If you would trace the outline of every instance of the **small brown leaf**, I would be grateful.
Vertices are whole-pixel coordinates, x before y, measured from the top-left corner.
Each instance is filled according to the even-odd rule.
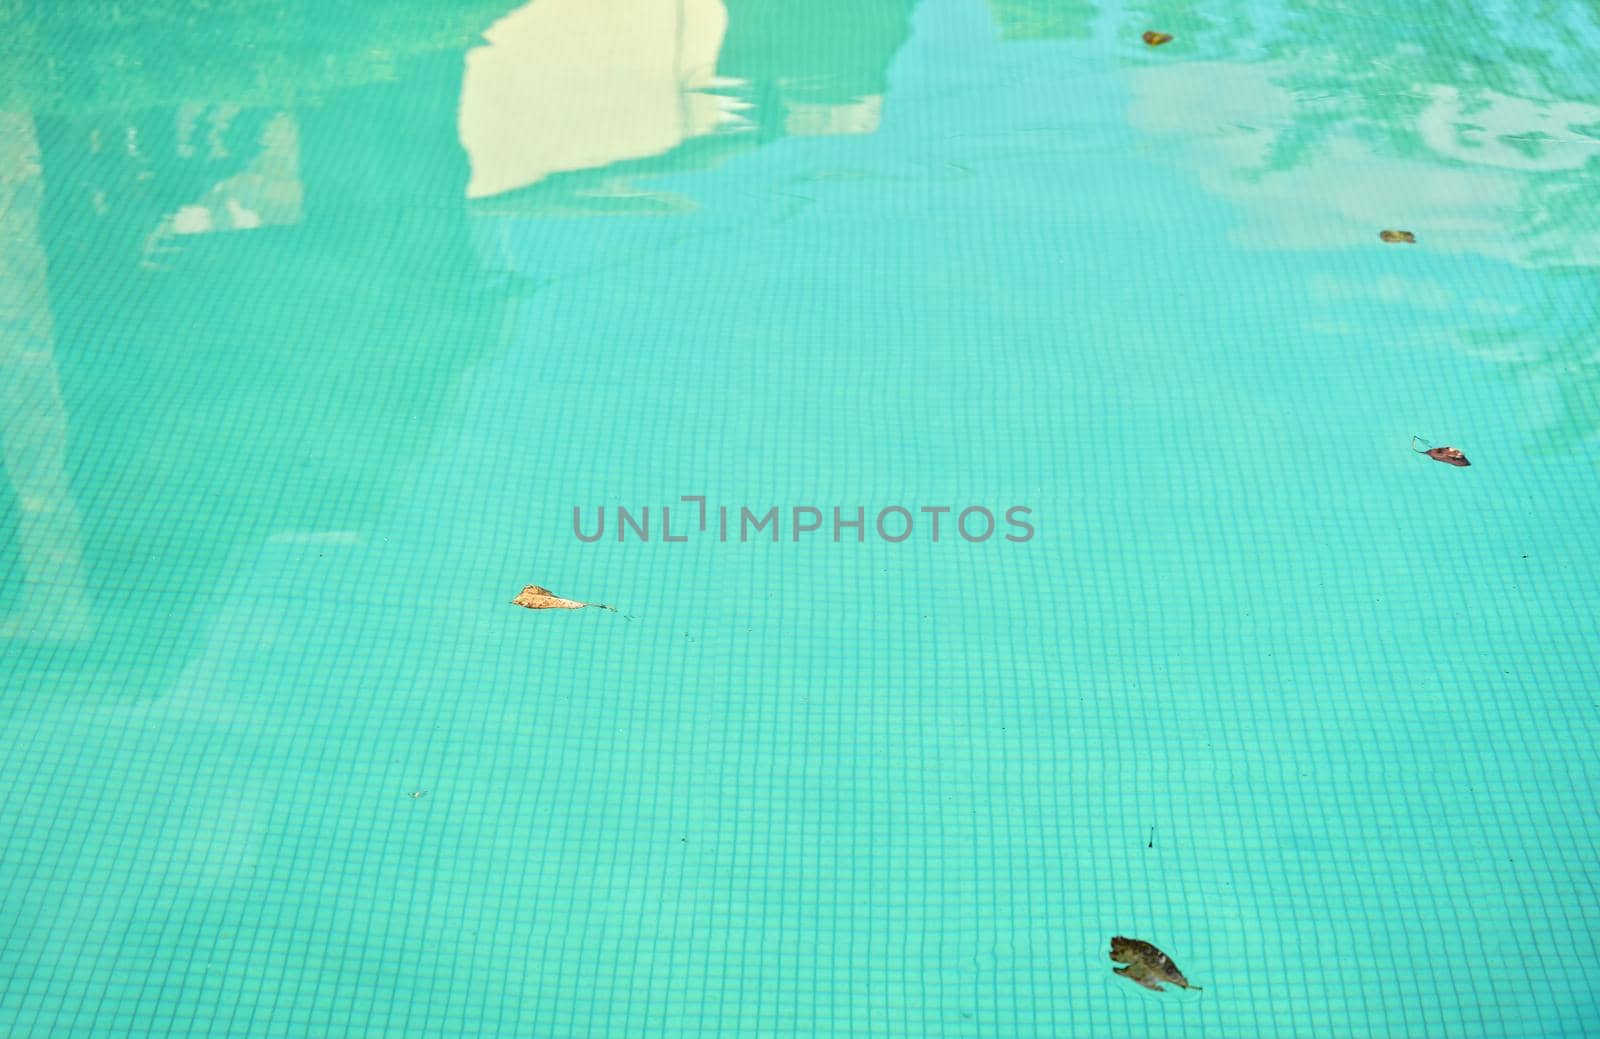
[[[1387,243],[1403,243],[1416,244],[1416,239],[1412,232],[1403,230],[1381,230],[1380,239]]]
[[[1412,449],[1418,453],[1422,453],[1435,460],[1457,467],[1467,467],[1472,465],[1461,450],[1448,446],[1434,447],[1419,437],[1413,436],[1412,441]],[[1425,446],[1417,447],[1418,443]]]
[[[1146,31],[1142,36],[1143,41],[1148,45],[1153,47],[1162,45],[1171,41],[1174,37],[1170,34],[1153,31]]]
[[[529,609],[579,609],[592,606],[616,612],[614,608],[604,604],[580,602],[559,597],[543,587],[531,584],[524,587],[512,603]]]
[[[1113,969],[1115,973],[1134,981],[1144,987],[1157,991],[1163,991],[1162,982],[1169,983],[1185,989],[1201,990],[1199,986],[1192,986],[1168,956],[1153,945],[1144,941],[1118,936],[1111,939],[1110,960],[1127,965]]]

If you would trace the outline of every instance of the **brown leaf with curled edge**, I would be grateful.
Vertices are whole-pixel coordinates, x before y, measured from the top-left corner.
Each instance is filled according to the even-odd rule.
[[[1174,37],[1170,34],[1153,31],[1146,31],[1142,36],[1143,41],[1148,45],[1153,47],[1162,45],[1171,41]]]
[[[1401,243],[1416,244],[1416,237],[1412,232],[1403,230],[1381,230],[1380,239],[1387,243]]]
[[[524,587],[512,603],[529,609],[579,609],[587,607],[595,607],[615,612],[615,608],[606,604],[581,602],[558,597],[543,587],[531,584]]]
[[[1201,990],[1200,986],[1192,986],[1168,956],[1153,945],[1144,941],[1118,936],[1111,939],[1110,960],[1127,965],[1113,969],[1116,973],[1152,990],[1163,991],[1162,982],[1169,983],[1185,989]]]
[[[1462,451],[1450,446],[1435,447],[1421,438],[1414,435],[1412,439],[1412,449],[1418,453],[1422,453],[1435,460],[1457,467],[1469,467],[1471,464]],[[1419,448],[1418,444],[1425,445]]]

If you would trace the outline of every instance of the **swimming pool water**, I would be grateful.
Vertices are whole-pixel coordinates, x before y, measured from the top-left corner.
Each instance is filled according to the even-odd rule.
[[[1032,0],[535,0],[530,4],[61,4],[0,1],[0,663],[6,772],[0,804],[0,1033],[19,1036],[1579,1036],[1596,1033],[1597,881],[1600,354],[1596,354],[1600,27],[1592,4],[1097,3]],[[1155,942],[1205,991],[1151,993],[1112,974],[1112,935]],[[780,537],[716,537],[718,508],[780,511]],[[523,611],[508,602],[526,583],[619,610]],[[999,520],[994,536],[968,541],[951,524],[980,505]],[[1412,435],[1466,452],[1470,468],[1443,466],[1411,450]],[[873,518],[898,506],[914,521],[905,541],[879,535]],[[617,508],[650,515],[650,539],[617,538]],[[609,516],[600,541],[574,536],[573,508]],[[1021,506],[1035,533],[1006,541],[1005,510]],[[823,528],[793,537],[795,507],[815,507]]]

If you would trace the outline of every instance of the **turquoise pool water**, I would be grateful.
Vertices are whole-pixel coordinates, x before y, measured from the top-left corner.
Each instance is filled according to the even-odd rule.
[[[0,802],[0,1032],[8,1036],[1261,1036],[1579,1036],[1600,1033],[1596,994],[1600,353],[1596,353],[1600,27],[1590,4],[1119,3],[970,0],[396,2],[342,15],[309,3],[76,4],[0,2],[0,441],[0,655],[6,772]],[[1111,973],[1112,935],[1153,941],[1204,991],[1149,992]],[[717,510],[777,508],[781,539],[717,537]],[[522,611],[508,602],[527,583],[619,610]],[[969,542],[951,524],[978,505],[997,517],[996,534]],[[617,508],[650,515],[650,540],[617,539]],[[1412,435],[1466,452],[1467,469],[1412,452]],[[898,543],[873,529],[896,506],[914,521]],[[823,529],[794,538],[795,507],[816,507]]]

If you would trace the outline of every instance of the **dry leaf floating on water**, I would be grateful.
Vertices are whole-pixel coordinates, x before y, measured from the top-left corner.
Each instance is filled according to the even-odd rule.
[[[1468,467],[1471,463],[1460,450],[1447,446],[1430,449],[1424,453],[1434,459],[1456,467]]]
[[[1146,31],[1142,36],[1143,41],[1148,45],[1153,47],[1162,45],[1171,41],[1174,37],[1170,34],[1153,31]]]
[[[1192,986],[1169,957],[1153,945],[1144,941],[1118,936],[1111,939],[1110,960],[1126,965],[1114,969],[1116,973],[1152,990],[1163,991],[1162,982],[1169,983],[1185,989],[1201,990],[1199,986]]]
[[[579,609],[587,607],[594,607],[616,612],[615,608],[606,604],[580,602],[559,597],[543,587],[531,584],[524,587],[512,603],[529,609]]]
[[[1416,239],[1412,232],[1403,230],[1381,230],[1380,239],[1387,243],[1401,243],[1416,244]]]
[[[1422,453],[1435,460],[1457,467],[1467,467],[1471,464],[1462,451],[1450,446],[1433,447],[1420,437],[1412,436],[1412,449],[1418,453]],[[1417,447],[1418,443],[1425,446]]]

